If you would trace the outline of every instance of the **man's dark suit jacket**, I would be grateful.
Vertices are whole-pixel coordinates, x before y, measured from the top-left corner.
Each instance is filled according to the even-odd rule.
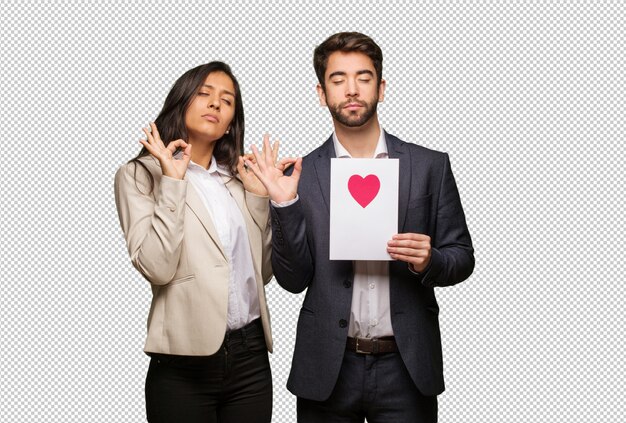
[[[404,142],[386,133],[389,158],[399,158],[399,202],[398,223],[399,233],[419,233],[431,236],[432,255],[429,267],[421,274],[412,273],[405,262],[391,261],[389,265],[391,322],[400,354],[415,385],[425,395],[436,395],[444,391],[441,343],[438,319],[439,308],[432,287],[453,285],[469,278],[474,266],[473,247],[447,154]],[[331,136],[324,144],[305,157],[298,189],[299,200],[288,207],[271,207],[273,236],[272,267],[278,283],[288,291],[298,293],[308,288],[300,311],[292,366],[287,386],[290,391],[299,397],[319,401],[327,400],[335,386],[345,352],[352,297],[353,267],[351,261],[329,261],[330,159],[336,156]]]

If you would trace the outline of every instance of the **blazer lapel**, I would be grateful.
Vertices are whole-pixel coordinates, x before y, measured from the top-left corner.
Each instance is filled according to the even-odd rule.
[[[398,232],[402,234],[406,217],[409,198],[411,187],[411,162],[409,150],[404,145],[405,143],[392,135],[386,133],[385,136],[388,150],[389,158],[396,158],[400,160],[399,167],[399,193],[398,216]]]
[[[331,137],[323,144],[318,153],[318,156],[315,161],[315,168],[318,181],[328,212],[330,212],[330,168],[331,158],[335,158],[336,155],[333,143],[332,134]]]
[[[213,221],[204,203],[190,181],[187,188],[186,203],[196,216],[215,243],[222,254],[226,259],[226,255],[223,247],[219,239],[219,236],[214,226]],[[188,179],[186,175],[184,179]]]

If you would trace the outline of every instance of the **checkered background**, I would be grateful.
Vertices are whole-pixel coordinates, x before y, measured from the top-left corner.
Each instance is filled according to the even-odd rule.
[[[241,82],[246,113],[246,144],[259,143],[266,131],[283,141],[283,155],[304,155],[327,138],[333,128],[327,110],[318,105],[312,61],[313,48],[334,32],[356,29],[373,37],[383,49],[387,96],[379,108],[382,127],[400,138],[449,153],[476,250],[476,269],[468,282],[438,291],[447,389],[440,397],[440,422],[619,422],[625,414],[624,389],[624,184],[626,93],[625,10],[621,1],[515,1],[421,2],[327,1],[286,2],[197,1],[107,2],[67,0],[3,2],[0,20],[1,49],[0,180],[1,193],[0,420],[4,422],[145,422],[144,383],[148,360],[142,351],[150,296],[148,285],[131,266],[114,206],[113,177],[115,170],[138,152],[142,126],[155,118],[171,85],[185,70],[214,59],[228,62]],[[285,292],[273,281],[268,288],[276,351],[271,357],[274,382],[274,422],[295,422],[295,399],[285,388],[294,342],[295,323],[302,297]]]

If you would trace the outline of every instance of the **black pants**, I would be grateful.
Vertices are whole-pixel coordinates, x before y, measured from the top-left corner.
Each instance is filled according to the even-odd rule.
[[[272,403],[272,382],[267,350],[259,318],[243,328],[227,334],[221,347],[215,355],[201,357],[157,354],[151,353],[151,359],[146,381],[146,398],[147,420],[152,423],[179,422],[190,422],[217,423],[240,422],[266,423],[271,421]]]
[[[437,423],[437,396],[423,396],[413,382],[398,352],[375,355],[364,355],[346,351],[336,386],[328,399],[322,402],[314,401],[298,397],[297,402],[297,419],[299,423],[363,423],[366,418],[368,423]]]

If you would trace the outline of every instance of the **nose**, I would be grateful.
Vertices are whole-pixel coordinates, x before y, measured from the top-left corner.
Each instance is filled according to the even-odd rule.
[[[346,88],[346,96],[349,97],[357,97],[359,93],[358,90],[358,86],[357,84],[356,79],[349,78],[347,81]]]
[[[209,99],[207,106],[207,107],[219,110],[220,106],[220,100],[219,96],[211,96]]]

